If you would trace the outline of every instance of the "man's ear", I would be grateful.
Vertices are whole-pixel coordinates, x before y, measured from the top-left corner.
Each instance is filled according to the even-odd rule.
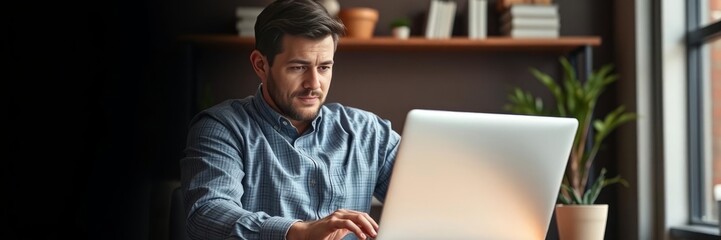
[[[260,78],[262,82],[265,82],[266,78],[270,73],[270,67],[266,57],[261,53],[257,50],[253,50],[251,54],[250,55],[250,61],[253,68],[258,77]]]

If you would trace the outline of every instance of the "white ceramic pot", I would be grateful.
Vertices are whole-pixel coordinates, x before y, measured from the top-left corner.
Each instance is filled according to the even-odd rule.
[[[398,27],[394,27],[392,30],[392,34],[395,38],[400,39],[408,39],[410,35],[410,28],[407,26],[402,26]]]
[[[564,205],[560,204],[556,206],[556,219],[560,240],[603,240],[604,238],[608,212],[608,204],[580,205]]]

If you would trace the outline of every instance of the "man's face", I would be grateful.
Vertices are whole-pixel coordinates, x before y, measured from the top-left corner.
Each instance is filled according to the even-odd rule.
[[[263,81],[263,90],[265,99],[273,108],[286,117],[294,121],[306,123],[313,120],[318,114],[320,107],[325,101],[331,82],[334,51],[334,44],[333,39],[330,35],[320,40],[315,40],[297,36],[285,35],[283,39],[283,51],[275,56],[274,62],[270,69],[270,73]]]

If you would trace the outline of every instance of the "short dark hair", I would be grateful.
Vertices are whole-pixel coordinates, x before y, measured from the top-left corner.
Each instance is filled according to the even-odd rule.
[[[277,0],[270,4],[258,15],[255,26],[255,48],[268,58],[269,64],[272,66],[275,55],[283,51],[282,46],[283,34],[306,37],[312,39],[320,39],[329,35],[333,36],[334,44],[337,44],[338,38],[345,33],[345,28],[343,24],[330,15],[322,5],[313,0]]]

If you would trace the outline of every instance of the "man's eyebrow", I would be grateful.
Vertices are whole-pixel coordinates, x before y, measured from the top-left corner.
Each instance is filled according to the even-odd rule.
[[[288,64],[297,64],[306,65],[310,64],[310,61],[303,60],[299,59],[292,59],[288,61]]]
[[[311,62],[306,60],[298,59],[292,59],[287,62],[289,64],[293,64],[310,65],[311,63]],[[328,60],[320,63],[320,65],[331,65],[335,62],[332,60]]]

